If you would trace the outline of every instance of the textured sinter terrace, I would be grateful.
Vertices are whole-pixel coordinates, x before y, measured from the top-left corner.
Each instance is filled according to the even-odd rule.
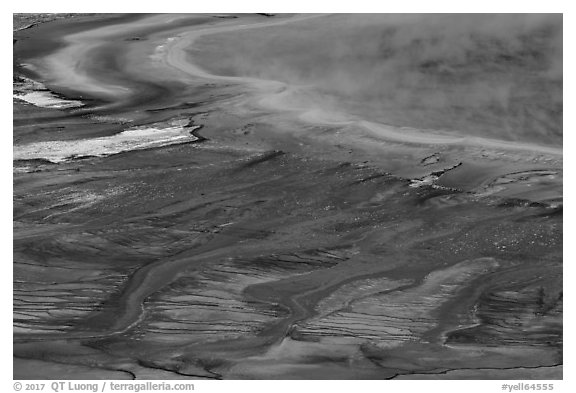
[[[42,15],[14,15],[14,378],[21,379],[267,379],[562,379],[562,17],[557,15],[185,15]]]

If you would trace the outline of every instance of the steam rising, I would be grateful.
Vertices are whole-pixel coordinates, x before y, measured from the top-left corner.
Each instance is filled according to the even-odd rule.
[[[331,98],[325,102],[337,102],[340,109],[367,119],[394,125],[449,130],[471,135],[539,143],[558,146],[562,145],[562,16],[553,14],[525,15],[496,14],[406,15],[355,15],[326,16],[290,25],[250,30],[242,32],[209,36],[200,40],[195,50],[203,51],[202,56],[194,56],[194,61],[215,72],[226,75],[238,75],[283,81],[290,84],[307,86]]]

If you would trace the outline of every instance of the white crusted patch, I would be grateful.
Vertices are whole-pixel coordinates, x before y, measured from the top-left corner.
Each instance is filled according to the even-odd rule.
[[[47,141],[14,146],[13,160],[45,159],[55,163],[63,162],[75,158],[91,156],[105,156],[127,151],[158,147],[187,142],[199,139],[191,134],[192,130],[199,128],[199,126],[187,127],[180,125],[165,127],[149,127],[133,128],[112,136],[106,137],[68,141]]]

